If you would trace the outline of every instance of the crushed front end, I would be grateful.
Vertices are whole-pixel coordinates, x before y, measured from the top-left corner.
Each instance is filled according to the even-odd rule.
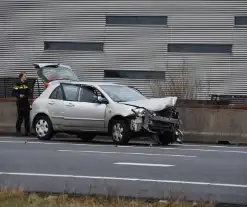
[[[179,129],[181,122],[179,118],[179,112],[177,112],[175,107],[169,107],[159,111],[151,111],[144,108],[137,108],[132,111],[136,114],[135,119],[131,119],[130,127],[133,132],[141,132],[139,131],[153,135],[156,141],[163,143],[166,142],[172,143],[178,141],[176,142],[182,143],[183,138],[183,134],[181,130]]]

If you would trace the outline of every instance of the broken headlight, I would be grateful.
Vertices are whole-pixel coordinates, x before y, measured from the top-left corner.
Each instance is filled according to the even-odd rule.
[[[142,117],[145,115],[145,109],[139,108],[135,108],[137,109],[132,109],[132,111],[137,115],[135,116]]]

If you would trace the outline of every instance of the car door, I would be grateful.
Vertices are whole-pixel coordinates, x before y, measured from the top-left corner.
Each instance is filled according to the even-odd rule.
[[[101,132],[105,131],[106,128],[105,123],[105,117],[106,109],[107,105],[104,103],[98,103],[97,101],[97,97],[100,96],[104,98],[103,96],[95,87],[86,85],[82,85],[81,88],[79,95],[79,102],[77,107],[79,113],[77,113],[78,119],[80,120],[80,124],[85,131],[97,131]]]
[[[61,84],[64,96],[64,102],[63,100],[64,106],[64,129],[67,130],[72,131],[80,129],[80,121],[78,118],[79,116],[77,115],[82,113],[79,111],[78,102],[79,97],[80,85],[75,84],[63,83]]]
[[[61,85],[58,86],[58,87],[54,89],[54,90],[51,94],[48,101],[47,108],[51,119],[54,126],[61,127],[64,123],[64,110],[65,110],[64,106],[63,95]]]

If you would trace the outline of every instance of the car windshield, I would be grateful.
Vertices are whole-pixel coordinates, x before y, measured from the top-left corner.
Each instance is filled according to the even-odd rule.
[[[56,68],[51,67],[47,67],[43,68],[42,73],[42,74],[48,81],[57,80],[69,80],[78,81],[78,77],[69,69],[65,67],[61,66],[60,66]]]
[[[121,102],[134,101],[147,99],[147,97],[143,96],[141,93],[134,89],[126,86],[114,85],[100,85],[100,86],[107,94],[110,98],[116,102]]]

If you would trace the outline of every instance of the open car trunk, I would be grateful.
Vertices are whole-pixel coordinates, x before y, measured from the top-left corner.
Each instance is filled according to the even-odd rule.
[[[79,81],[79,79],[76,75],[72,70],[70,66],[61,64],[59,63],[34,63],[33,65],[37,72],[38,77],[36,82],[35,85],[35,96],[38,97],[43,91],[43,90],[51,85],[53,80],[54,81],[57,80],[57,81],[62,80],[68,80],[75,81]]]
[[[51,81],[58,80],[64,80],[79,81],[78,77],[76,75],[69,66],[58,63],[35,63],[33,64],[36,69],[37,69],[37,73],[38,77],[42,80],[46,87]]]

